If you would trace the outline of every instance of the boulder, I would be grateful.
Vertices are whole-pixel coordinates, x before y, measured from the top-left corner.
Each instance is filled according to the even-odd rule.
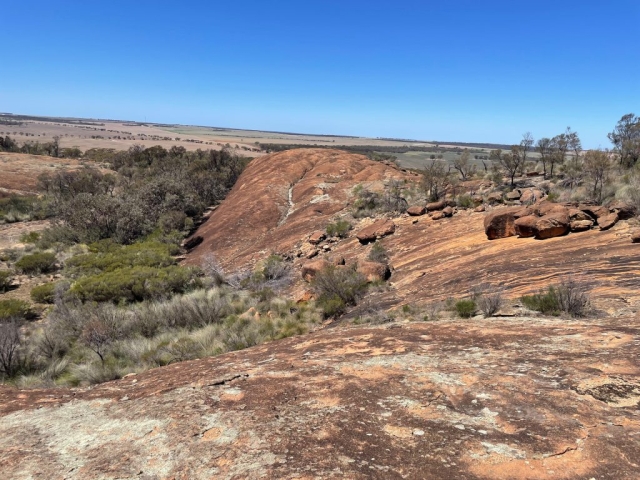
[[[567,209],[565,207],[564,211],[559,210],[549,213],[538,219],[536,226],[537,231],[536,236],[537,239],[544,239],[556,237],[564,235],[568,233],[570,229],[570,221]]]
[[[393,221],[385,219],[381,219],[366,227],[359,231],[356,236],[360,242],[364,244],[393,233],[395,232],[396,227]]]
[[[201,236],[194,236],[185,241],[183,245],[186,250],[191,250],[203,242],[203,237]]]
[[[523,210],[519,207],[513,207],[509,208],[503,208],[495,210],[486,215],[484,219],[484,226],[486,235],[489,240],[508,237],[516,235],[515,226],[516,217],[513,215],[519,213]]]
[[[632,233],[631,238],[632,243],[640,243],[640,230],[636,230],[636,231]]]
[[[593,221],[591,220],[571,220],[570,224],[570,228],[571,232],[579,232],[589,230],[591,229],[593,225]]]
[[[302,268],[301,274],[303,279],[308,282],[309,282],[315,278],[316,274],[320,271],[327,267],[329,264],[326,260],[322,259],[306,262]]]
[[[571,221],[589,221],[593,222],[594,219],[590,215],[583,211],[577,208],[569,208],[569,214]]]
[[[510,201],[513,201],[518,200],[521,198],[521,194],[518,190],[514,189],[513,191],[509,192],[505,195],[505,198]]]
[[[521,204],[532,204],[542,199],[544,193],[540,189],[534,188],[530,188],[522,191],[520,198]]]
[[[390,277],[390,269],[388,265],[381,263],[368,261],[364,261],[359,263],[356,270],[366,278],[368,282],[385,281]]]
[[[558,212],[568,213],[568,207],[562,204],[550,202],[546,200],[542,200],[531,206],[532,211],[539,216],[544,216],[551,213]]]
[[[452,207],[450,206],[446,206],[442,211],[445,217],[449,217],[453,216],[454,211]]]
[[[313,245],[316,245],[323,241],[326,237],[326,236],[325,232],[319,231],[314,231],[309,237],[308,242]]]
[[[624,220],[632,218],[636,216],[637,212],[636,208],[632,205],[624,202],[619,201],[609,205],[610,211],[617,213],[620,220]]]
[[[438,211],[431,214],[431,218],[434,220],[439,220],[445,218],[445,214],[441,211]]]
[[[518,236],[522,238],[535,237],[537,233],[537,227],[536,225],[539,219],[540,218],[533,215],[527,215],[516,219],[514,223],[515,227],[515,231]]]
[[[474,212],[484,212],[486,209],[484,205],[478,205],[474,210]]]
[[[487,196],[487,202],[491,204],[498,203],[502,203],[503,199],[502,194],[499,192],[495,192],[490,194]]]
[[[478,194],[474,195],[471,198],[474,203],[474,204],[478,205],[483,203],[483,197],[480,195],[476,195]]]
[[[444,200],[440,200],[440,201],[428,203],[426,206],[426,210],[430,212],[432,211],[436,211],[441,210],[447,206],[447,202]]]
[[[608,215],[611,213],[609,209],[603,206],[591,205],[579,205],[578,208],[589,215],[595,219],[599,219],[604,216]]]
[[[617,213],[613,212],[606,215],[603,215],[598,218],[598,224],[601,230],[607,230],[613,227],[617,222],[619,218]]]
[[[425,214],[426,212],[426,207],[424,206],[413,206],[407,209],[407,213],[411,216],[420,216]]]

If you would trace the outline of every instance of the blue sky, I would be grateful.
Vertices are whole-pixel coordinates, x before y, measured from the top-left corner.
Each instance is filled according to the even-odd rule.
[[[478,142],[517,142],[526,130],[537,138],[561,133],[567,125],[579,132],[586,147],[609,147],[606,135],[624,113],[640,113],[640,2],[636,1],[379,1],[144,1],[44,1],[16,0],[3,3],[2,66],[0,73],[0,111],[30,114],[121,119],[299,132]]]

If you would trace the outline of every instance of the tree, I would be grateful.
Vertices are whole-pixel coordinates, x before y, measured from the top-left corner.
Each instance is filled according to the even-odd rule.
[[[584,157],[584,171],[591,184],[591,192],[593,199],[600,203],[602,202],[604,184],[608,181],[611,169],[611,160],[608,152],[600,150],[589,150]]]
[[[526,132],[522,137],[522,139],[518,147],[517,151],[519,156],[520,156],[519,165],[520,170],[523,170],[525,168],[527,160],[527,155],[529,151],[532,147],[534,143],[534,139],[530,132]]]
[[[614,146],[614,151],[618,154],[620,165],[626,167],[630,167],[635,165],[640,158],[640,118],[634,114],[630,113],[623,116],[618,122],[613,132],[609,133],[608,137]]]
[[[540,155],[540,160],[543,166],[543,173],[545,179],[547,176],[547,168],[550,162],[550,158],[553,153],[552,144],[552,140],[546,137],[539,139],[536,145],[536,149]]]
[[[12,377],[16,372],[20,363],[20,346],[21,340],[20,336],[19,325],[14,321],[6,323],[0,323],[0,372],[3,376]]]
[[[498,162],[504,171],[506,176],[510,178],[510,184],[512,188],[516,185],[514,179],[521,166],[522,158],[521,153],[520,146],[514,145],[509,153],[504,153],[499,149],[492,151],[490,155],[491,159]]]
[[[460,156],[455,159],[453,163],[454,168],[459,172],[463,181],[467,180],[471,176],[475,173],[476,167],[470,161],[470,156],[469,151],[465,149]]]
[[[423,187],[430,201],[437,201],[445,191],[446,186],[449,182],[449,172],[444,163],[436,160],[432,160],[431,163],[426,166],[423,172]]]

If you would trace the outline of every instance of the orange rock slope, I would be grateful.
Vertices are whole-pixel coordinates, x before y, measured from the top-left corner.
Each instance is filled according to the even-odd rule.
[[[482,223],[487,215],[507,209],[503,207],[487,207],[487,213],[461,209],[451,218],[402,215],[391,219],[394,225],[380,241],[389,253],[392,270],[390,290],[380,295],[381,303],[388,306],[406,303],[424,303],[468,294],[473,287],[483,283],[504,288],[506,295],[512,297],[534,292],[568,276],[574,276],[590,285],[599,308],[620,314],[635,314],[640,296],[640,246],[631,242],[633,220],[620,222],[607,231],[592,230],[544,240],[512,237],[489,241]],[[254,160],[246,170],[229,196],[197,233],[205,240],[188,255],[187,263],[198,264],[209,253],[213,253],[229,272],[250,265],[274,252],[296,255],[305,246],[316,248],[320,233],[333,218],[348,215],[351,208],[353,186],[360,184],[381,190],[386,179],[397,178],[417,181],[418,177],[358,155],[322,149],[285,151]],[[349,237],[319,249],[315,260],[343,258],[349,261],[363,261],[372,247],[358,242],[357,235],[373,224],[375,219],[354,220],[354,227]],[[294,262],[301,287],[303,265],[309,261],[303,256]]]
[[[639,319],[577,320],[522,318],[384,325],[376,327],[334,328],[211,358],[176,364],[87,389],[29,390],[18,392],[9,387],[0,387],[0,478],[88,480],[102,478],[180,479],[367,479],[601,479],[640,479],[639,361]]]

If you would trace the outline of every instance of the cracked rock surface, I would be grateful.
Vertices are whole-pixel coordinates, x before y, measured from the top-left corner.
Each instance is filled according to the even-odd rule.
[[[186,479],[296,478],[599,479],[640,478],[640,318],[574,320],[521,318],[409,323],[330,329],[212,358],[176,364],[87,389],[21,390],[0,386],[0,470],[2,478],[21,479],[167,478]]]

